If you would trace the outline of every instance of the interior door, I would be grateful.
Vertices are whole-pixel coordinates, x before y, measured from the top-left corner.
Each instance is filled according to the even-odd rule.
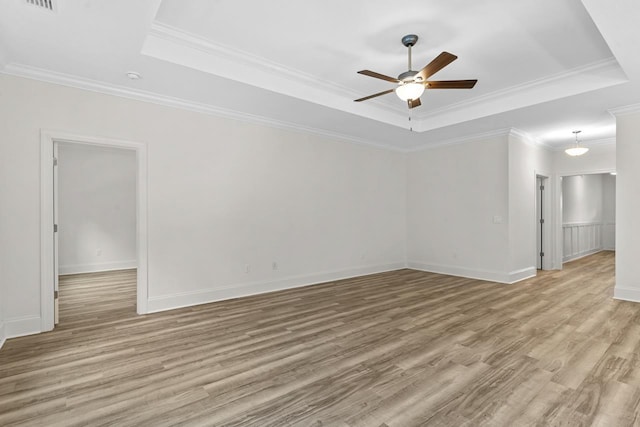
[[[536,222],[537,228],[536,232],[537,248],[536,259],[537,257],[537,269],[543,269],[543,262],[544,258],[543,243],[544,217],[543,203],[544,195],[544,178],[539,176],[538,176],[536,180]]]
[[[54,272],[54,323],[56,326],[59,322],[59,277],[58,242],[58,164],[58,143],[54,141],[53,152],[54,157],[53,162],[53,212],[54,234],[53,232],[54,248],[53,258],[54,266],[53,270]]]

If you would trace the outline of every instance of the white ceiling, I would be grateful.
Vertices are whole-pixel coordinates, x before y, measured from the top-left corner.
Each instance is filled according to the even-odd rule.
[[[409,9],[403,3],[377,0],[250,1],[224,0],[55,0],[56,12],[44,11],[21,0],[0,0],[0,72],[13,74],[237,118],[337,136],[360,142],[408,150],[514,128],[549,147],[560,148],[571,143],[573,129],[581,129],[585,142],[606,140],[615,137],[615,121],[609,110],[640,103],[640,63],[634,50],[640,39],[633,17],[640,17],[640,6],[633,0],[617,0],[614,8],[605,0],[461,0],[412,2]],[[412,32],[421,38],[413,49],[413,68],[419,69],[444,50],[458,55],[458,59],[432,77],[436,80],[479,79],[472,90],[428,90],[422,98],[422,106],[411,110],[393,94],[356,104],[353,99],[392,88],[394,84],[355,73],[365,68],[396,77],[407,68],[407,51],[399,39]],[[144,78],[134,82],[125,76],[126,71],[138,71]]]

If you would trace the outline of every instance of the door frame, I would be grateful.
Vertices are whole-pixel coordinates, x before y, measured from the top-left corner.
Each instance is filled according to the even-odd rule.
[[[55,255],[53,222],[54,216],[54,188],[53,169],[54,143],[61,142],[134,150],[136,154],[137,163],[136,206],[136,240],[137,262],[137,314],[144,314],[148,313],[148,235],[147,231],[148,217],[147,205],[148,191],[147,164],[147,147],[144,143],[115,139],[81,135],[60,131],[41,129],[41,168],[40,172],[41,184],[41,201],[40,205],[41,223],[40,231],[41,243],[40,287],[41,299],[41,332],[53,330],[54,326],[54,307]]]
[[[601,174],[606,174],[616,172],[616,168],[605,168],[603,169],[580,169],[573,171],[561,171],[557,173],[553,180],[554,192],[554,208],[556,212],[557,221],[554,222],[554,232],[555,236],[553,241],[554,247],[554,263],[558,271],[563,269],[564,238],[562,230],[563,222],[563,211],[562,202],[563,198],[562,189],[562,179],[567,176]],[[616,200],[616,209],[617,207],[617,198]]]
[[[545,254],[541,270],[551,270],[555,269],[554,256],[554,246],[552,242],[554,239],[554,228],[550,225],[554,222],[555,214],[553,207],[553,189],[551,185],[553,174],[543,170],[534,170],[534,198],[533,202],[534,210],[534,219],[533,230],[535,237],[535,248],[534,265],[537,269],[538,260],[540,259],[537,247],[540,236],[538,234],[538,220],[539,216],[538,193],[540,191],[538,187],[538,179],[540,178],[545,186],[542,203],[543,210],[542,215],[545,221],[542,233],[542,250]]]

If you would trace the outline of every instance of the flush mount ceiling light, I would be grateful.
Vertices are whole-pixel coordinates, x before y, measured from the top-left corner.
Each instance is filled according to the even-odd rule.
[[[132,71],[128,72],[127,71],[126,75],[129,79],[134,80],[138,80],[142,78],[140,74],[136,72]]]
[[[572,147],[565,150],[565,153],[571,156],[580,156],[584,154],[588,151],[589,151],[589,148],[579,146],[578,138],[578,134],[582,131],[578,130],[577,130],[572,132],[575,136],[575,145]]]

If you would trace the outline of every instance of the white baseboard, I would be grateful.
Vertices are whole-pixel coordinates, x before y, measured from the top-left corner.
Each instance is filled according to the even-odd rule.
[[[152,297],[148,298],[148,312],[151,313],[235,298],[306,286],[344,279],[406,268],[406,263],[398,262],[384,265],[360,267],[344,270],[283,278],[278,280],[247,283],[215,289],[209,289]]]
[[[604,250],[603,248],[599,248],[584,252],[571,256],[564,258],[563,259],[563,263],[564,263],[576,260],[596,253],[600,252]]]
[[[38,316],[27,316],[23,317],[10,319],[5,319],[5,339],[13,338],[28,335],[36,334],[41,332],[41,318]]]
[[[519,270],[508,272],[493,271],[476,269],[468,269],[463,267],[442,265],[436,265],[414,261],[407,262],[408,268],[429,272],[481,280],[490,281],[501,283],[510,284],[532,277],[536,276],[536,266],[529,267]]]
[[[137,268],[137,260],[129,260],[127,261],[122,261],[99,263],[59,266],[59,275],[73,274],[97,272],[117,270]]]
[[[0,350],[4,344],[6,340],[6,334],[4,322],[0,321]]]
[[[634,302],[640,302],[640,289],[625,288],[616,286],[614,289],[614,294],[613,298],[619,300],[629,301]]]

